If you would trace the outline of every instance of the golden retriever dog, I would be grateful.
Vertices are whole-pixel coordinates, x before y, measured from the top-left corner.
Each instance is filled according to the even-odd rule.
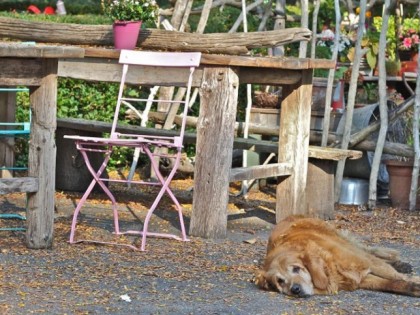
[[[319,219],[292,216],[278,223],[272,231],[268,241],[267,252],[263,268],[256,275],[255,282],[261,289],[272,290],[296,297],[306,297],[317,294],[336,294],[339,290],[351,291],[359,289],[388,292],[416,297],[420,297],[420,277],[409,277],[401,272],[411,272],[411,266],[400,261],[398,252],[390,249],[365,247],[358,244],[348,236],[340,232],[329,224]]]

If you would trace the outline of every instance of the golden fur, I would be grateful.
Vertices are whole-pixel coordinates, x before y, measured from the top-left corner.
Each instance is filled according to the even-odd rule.
[[[276,225],[269,238],[266,257],[263,269],[259,271],[256,277],[256,283],[261,289],[274,290],[291,296],[304,297],[316,294],[334,294],[341,290],[351,291],[359,289],[388,292],[412,296],[420,297],[420,281],[418,277],[409,277],[399,272],[392,266],[409,266],[400,262],[398,252],[390,249],[380,248],[370,248],[357,244],[346,235],[338,231],[329,224],[319,219],[292,216],[287,218]]]

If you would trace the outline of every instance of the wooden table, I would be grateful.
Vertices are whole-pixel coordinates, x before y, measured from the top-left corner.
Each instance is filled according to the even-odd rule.
[[[276,199],[276,220],[291,214],[303,214],[307,212],[306,195],[306,188],[312,91],[312,77],[314,68],[332,68],[336,64],[328,60],[296,59],[241,56],[209,55],[204,54],[199,68],[195,73],[193,85],[201,89],[200,99],[201,103],[197,127],[196,166],[194,177],[194,189],[193,208],[190,229],[191,235],[209,238],[221,238],[226,236],[227,222],[228,189],[230,181],[280,176]],[[278,163],[265,166],[256,166],[245,169],[231,169],[232,153],[239,84],[255,84],[278,85],[283,87],[283,100],[281,105],[279,137]],[[35,110],[34,133],[31,139],[30,161],[31,175],[38,179],[40,190],[31,195],[28,213],[36,212],[40,215],[28,215],[28,225],[41,226],[40,219],[52,220],[54,187],[53,181],[54,173],[52,158],[55,154],[52,136],[55,125],[55,70],[49,78],[42,80],[40,99],[48,98],[50,104],[35,101],[34,90],[31,95],[32,106]],[[57,58],[66,58],[59,61],[58,76],[97,81],[119,82],[121,68],[117,63],[118,51],[107,49],[84,49],[84,60],[78,56],[65,56],[63,47],[63,54],[48,58],[37,60],[43,64],[57,65]],[[140,77],[134,73],[129,74],[129,83],[167,86],[173,83],[173,77],[167,76],[158,69]],[[28,246],[34,247],[33,233],[48,239],[52,238],[52,228],[43,231],[30,227],[28,231]],[[9,84],[28,84],[26,80],[21,81],[14,79]],[[9,77],[16,78],[20,73],[11,71]],[[27,62],[28,55],[14,60]],[[0,57],[11,57],[11,53],[5,56],[0,47]],[[3,72],[0,77],[0,85],[5,81]],[[47,125],[47,130],[40,128]],[[44,138],[39,136],[46,132]],[[47,166],[51,167],[49,172]]]
[[[29,248],[48,248],[52,246],[53,238],[54,205],[55,187],[55,159],[56,153],[55,144],[57,81],[58,58],[84,58],[84,49],[76,47],[42,46],[34,46],[18,44],[0,43],[0,86],[13,86],[22,85],[30,88],[30,100],[32,113],[32,123],[29,150],[28,177],[5,179],[0,179],[0,194],[19,192],[28,193],[26,241]]]

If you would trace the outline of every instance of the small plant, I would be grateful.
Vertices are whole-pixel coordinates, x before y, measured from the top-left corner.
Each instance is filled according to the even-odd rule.
[[[369,66],[372,70],[375,69],[377,62],[377,56],[379,52],[379,39],[380,33],[375,31],[370,30],[368,31],[367,31],[362,40],[361,44],[362,50],[363,48],[366,52],[365,57],[367,62]],[[353,61],[354,60],[355,48],[351,47],[349,50],[348,56],[349,60]]]
[[[155,0],[102,0],[102,4],[104,13],[114,21],[144,21],[142,22],[156,21],[158,16],[158,12],[159,8]]]
[[[420,43],[420,20],[412,18],[406,18],[403,22],[401,34],[400,33],[399,38],[400,42],[398,48],[401,50],[418,51],[418,47]]]

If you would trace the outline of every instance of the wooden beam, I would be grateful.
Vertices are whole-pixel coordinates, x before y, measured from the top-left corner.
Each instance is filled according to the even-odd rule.
[[[79,47],[66,46],[48,45],[27,45],[20,43],[6,42],[4,43],[0,43],[0,57],[17,57],[21,58],[25,57],[32,58],[83,58],[85,51],[83,48]]]
[[[79,59],[61,59],[59,62],[58,75],[61,77],[67,77],[75,79],[80,79],[89,81],[114,82],[120,82],[122,73],[122,67],[117,60],[110,59],[106,64],[102,60],[95,58],[84,58],[83,60]],[[178,68],[167,68],[145,67],[137,66],[129,69],[126,82],[129,84],[153,86],[153,85],[168,86],[176,86],[185,85],[188,79],[189,72],[181,70]],[[203,69],[196,69],[193,79],[193,87],[200,87]]]
[[[12,86],[22,85],[29,86],[39,86],[42,78],[44,74],[43,72],[42,63],[39,59],[26,59],[24,64],[21,59],[4,58],[0,58],[0,78],[3,85]]]
[[[254,48],[271,47],[290,43],[310,40],[312,32],[304,28],[288,28],[290,29],[260,32],[242,33],[217,33],[205,34],[170,31],[159,29],[141,29],[137,45],[145,49],[164,50],[199,51],[207,53],[245,54]],[[48,43],[57,43],[77,45],[104,46],[113,46],[113,38],[112,25],[83,25],[79,24],[27,21],[23,19],[0,17],[0,36],[7,38]]]
[[[0,179],[0,195],[4,194],[17,193],[33,193],[38,191],[38,189],[39,183],[38,178],[32,177],[19,177],[17,178]]]
[[[201,64],[212,65],[216,66],[221,65],[229,65],[233,67],[239,67],[260,68],[258,69],[269,68],[272,70],[276,68],[286,70],[318,69],[316,68],[327,69],[333,68],[337,65],[335,61],[327,59],[293,58],[267,57],[264,58],[260,56],[257,57],[241,55],[235,56],[227,54],[222,55],[220,54],[202,54]],[[103,58],[118,59],[121,51],[112,49],[85,47],[85,58]],[[246,33],[250,35],[254,33]]]
[[[272,164],[264,165],[259,165],[248,167],[231,168],[229,179],[230,182],[247,180],[263,178],[282,176],[286,176],[292,174],[292,165],[289,163],[276,163]]]
[[[239,84],[237,75],[229,68],[216,68],[206,68],[204,71],[199,118],[197,126],[196,162],[194,176],[194,192],[193,207],[190,226],[190,235],[208,238],[225,238],[227,228],[227,208],[229,196],[228,192],[229,186],[229,176],[232,160],[232,146],[234,138],[234,130],[236,114],[238,89]]]
[[[38,177],[39,183],[39,189],[37,193],[28,195],[27,216],[27,225],[26,242],[28,247],[34,249],[49,248],[52,246],[54,225],[54,202],[56,163],[56,147],[55,143],[57,90],[57,71],[58,63],[57,59],[41,59],[44,75],[41,85],[30,89],[30,101],[32,112],[33,112],[29,148],[28,175],[34,177]]]

